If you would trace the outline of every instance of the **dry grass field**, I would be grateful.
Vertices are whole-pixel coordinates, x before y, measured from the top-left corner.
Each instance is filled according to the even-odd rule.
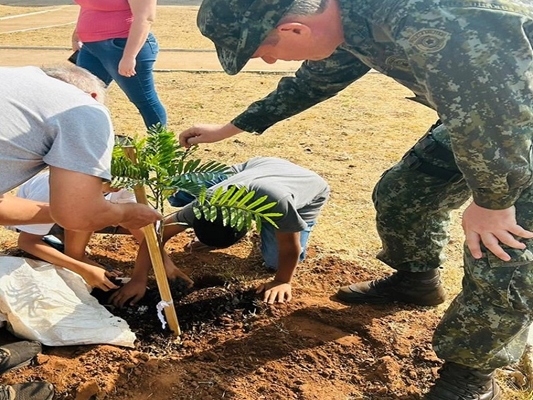
[[[285,158],[317,172],[330,183],[332,194],[312,235],[309,256],[295,276],[293,302],[269,308],[248,330],[223,326],[206,336],[185,334],[183,345],[173,355],[160,358],[139,356],[140,351],[103,346],[88,346],[77,348],[47,348],[38,366],[5,376],[8,383],[29,379],[47,379],[56,384],[59,399],[232,399],[241,400],[302,399],[306,400],[391,399],[418,399],[434,380],[440,363],[431,349],[431,333],[449,303],[435,308],[396,305],[386,306],[348,306],[337,302],[331,297],[339,286],[355,280],[376,278],[392,271],[373,257],[381,248],[375,229],[371,192],[381,173],[395,163],[416,141],[437,118],[433,111],[406,99],[411,93],[391,80],[372,72],[335,97],[299,115],[277,124],[261,136],[244,133],[224,142],[200,146],[201,157],[229,163],[240,162],[254,156],[275,156]],[[195,123],[224,123],[275,88],[280,76],[275,74],[249,74],[233,77],[220,73],[161,72],[156,74],[158,92],[168,111],[170,129],[178,133]],[[184,253],[184,239],[178,238],[169,245],[172,258],[194,278],[208,271],[251,286],[269,277],[260,267],[253,237],[237,246],[205,256]],[[194,7],[160,7],[154,30],[162,49],[177,48],[210,49],[212,45],[196,31]],[[117,134],[142,135],[144,128],[139,114],[116,86],[111,85],[108,103]],[[68,46],[73,26],[0,35],[0,45],[35,46]],[[449,301],[460,291],[462,234],[458,211],[454,216],[451,242],[447,250],[448,261],[442,266]],[[91,253],[131,269],[136,246],[129,238],[98,236],[91,243]],[[505,389],[505,400],[525,400],[533,397],[505,372],[498,376]],[[15,253],[16,235],[3,229],[0,233],[0,251]],[[31,8],[0,6],[0,17],[35,11]]]

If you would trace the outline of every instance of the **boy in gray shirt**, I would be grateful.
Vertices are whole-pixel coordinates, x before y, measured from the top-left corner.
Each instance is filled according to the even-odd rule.
[[[255,157],[243,163],[232,166],[233,174],[208,189],[211,194],[219,187],[227,188],[231,186],[246,187],[248,191],[255,191],[254,199],[267,195],[269,201],[277,204],[268,211],[283,215],[273,219],[278,229],[266,222],[261,226],[261,249],[266,267],[276,272],[273,280],[258,287],[257,293],[263,292],[263,301],[270,303],[290,301],[292,297],[290,284],[298,262],[304,259],[309,235],[321,210],[329,196],[329,186],[325,180],[316,173],[285,160],[271,157]],[[212,222],[195,218],[193,209],[198,203],[193,201],[165,220],[163,243],[189,227],[193,227],[198,240],[209,247],[216,248],[229,247],[245,235],[247,231],[241,231],[222,225],[219,220]],[[113,295],[114,304],[121,305],[138,301],[144,294],[150,261],[144,242],[140,249],[131,281]]]

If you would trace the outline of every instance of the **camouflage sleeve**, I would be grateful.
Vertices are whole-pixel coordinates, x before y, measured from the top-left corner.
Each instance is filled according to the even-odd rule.
[[[427,88],[428,98],[449,131],[452,147],[457,163],[473,193],[475,204],[490,209],[504,209],[513,205],[524,187],[532,183],[531,142],[533,130],[533,56],[532,52],[533,32],[533,9],[505,11],[504,6],[500,9],[476,7],[443,9],[438,7],[423,12],[411,13],[402,20],[395,35],[405,50],[412,68],[419,82]],[[431,21],[433,27],[429,28],[427,21]]]
[[[241,114],[232,121],[233,124],[244,131],[261,133],[276,123],[299,113],[322,101],[332,97],[369,71],[370,68],[360,62],[356,57],[344,50],[339,49],[326,60],[304,62],[293,77],[285,77],[280,80],[276,89],[266,97],[252,104]]]

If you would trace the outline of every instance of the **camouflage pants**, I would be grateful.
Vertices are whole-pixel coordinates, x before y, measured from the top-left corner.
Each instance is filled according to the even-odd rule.
[[[425,271],[439,267],[443,261],[443,250],[449,240],[450,211],[458,208],[468,200],[471,194],[454,161],[445,150],[450,148],[449,138],[445,128],[441,125],[433,130],[431,135],[420,140],[397,165],[385,172],[374,189],[373,198],[377,214],[376,221],[383,248],[377,258],[396,269],[417,272]],[[462,291],[453,302],[436,329],[433,342],[434,348],[440,358],[483,370],[489,370],[515,362],[523,352],[533,314],[533,254],[529,249],[533,249],[533,241],[527,240],[528,249],[522,251],[505,248],[512,257],[511,262],[503,262],[485,249],[483,258],[476,261],[465,247],[464,266],[465,272]],[[533,230],[533,188],[527,188],[515,205],[518,224],[529,230]]]

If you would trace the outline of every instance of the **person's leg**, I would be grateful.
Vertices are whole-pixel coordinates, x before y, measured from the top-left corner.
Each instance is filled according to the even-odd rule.
[[[87,70],[100,79],[108,86],[112,81],[112,76],[108,72],[106,68],[99,59],[97,54],[99,53],[100,41],[95,43],[90,43],[84,44],[80,50],[77,57],[76,65],[83,68]]]
[[[301,262],[305,259],[306,255],[306,252],[309,239],[314,226],[317,223],[314,221],[310,221],[312,222],[308,222],[308,224],[307,228],[302,231],[300,231],[300,239],[301,251],[299,259],[300,263]]]
[[[158,44],[154,36],[150,34],[147,39],[136,58],[136,75],[132,77],[125,77],[118,74],[118,61],[114,66],[112,71],[108,65],[108,71],[119,86],[124,92],[128,98],[138,109],[142,117],[147,128],[159,123],[164,126],[167,124],[167,116],[166,111],[158,96],[156,91],[153,73],[153,68],[159,49]],[[114,39],[112,43],[115,52],[120,51],[121,58],[126,43],[126,39]]]
[[[435,305],[444,302],[444,291],[440,281],[438,268],[444,260],[443,249],[449,241],[450,212],[465,203],[470,196],[470,192],[455,163],[447,132],[441,124],[418,142],[404,157],[399,163],[384,173],[374,189],[373,199],[377,214],[376,219],[377,228],[383,246],[377,258],[398,271],[389,277],[373,281],[361,282],[340,288],[336,296],[343,301],[354,303],[379,303],[399,301],[423,305]]]
[[[47,382],[41,382],[33,382],[9,385],[0,385],[0,400],[52,400],[54,396],[54,390],[53,385]]]
[[[140,244],[145,238],[144,233],[142,229],[128,229],[121,227],[120,228],[118,232],[120,234],[131,234]]]
[[[113,79],[124,92],[128,98],[138,109],[147,127],[160,123],[165,126],[167,122],[166,112],[156,92],[153,76],[153,68],[159,49],[156,39],[151,33],[136,58],[136,75],[132,77],[121,76],[118,72],[118,66],[123,54],[126,40],[121,38],[85,43],[79,56],[78,65],[88,69],[107,84]],[[85,47],[85,53],[95,57],[91,59],[82,52]],[[107,80],[102,76],[108,76]],[[101,69],[105,69],[105,74]]]
[[[167,199],[172,207],[183,207],[196,199],[196,196],[190,193],[185,190],[181,189],[170,195]],[[224,173],[216,172],[218,173],[211,173],[211,179],[207,180],[203,184],[207,189],[227,179],[228,175]]]
[[[55,223],[50,230],[47,235],[43,236],[42,241],[46,243],[46,244],[63,253],[65,252],[64,239],[65,233],[63,228]]]
[[[35,341],[22,341],[0,346],[0,373],[4,373],[14,369],[20,368],[29,365],[32,359],[41,352],[42,348],[40,343]]]
[[[196,197],[191,194],[187,192],[182,190],[179,190],[174,193],[168,197],[169,204],[174,207],[183,207],[196,199]]]
[[[444,261],[443,250],[449,240],[450,213],[465,203],[471,197],[471,192],[458,169],[450,149],[449,138],[443,124],[432,130],[431,134],[421,139],[404,157],[398,164],[384,174],[374,189],[373,200],[376,210],[376,224],[378,233],[382,242],[382,249],[376,257],[397,271],[422,272],[437,269]]]
[[[144,44],[136,58],[136,75],[130,78],[126,78],[120,75],[115,79],[130,100],[138,109],[145,123],[146,127],[150,127],[159,123],[165,127],[167,123],[167,113],[162,103],[159,98],[156,90],[153,72],[153,68],[159,51],[158,43],[155,37],[150,33],[145,44]]]
[[[264,262],[267,268],[273,270],[277,270],[278,266],[278,253],[279,255],[275,232],[275,228],[271,225],[267,223],[264,223],[261,228],[260,235],[261,242],[260,247]]]
[[[446,362],[439,370],[439,377],[430,391],[423,396],[423,400],[464,400],[468,399],[491,400],[502,400],[502,392],[494,378],[494,371],[484,371],[467,367],[466,366],[450,362]]]
[[[473,373],[484,376],[485,384],[480,386],[474,394],[494,397],[478,397],[496,399],[495,393],[499,392],[491,378],[495,369],[518,361],[524,352],[533,318],[533,239],[524,239],[527,248],[523,250],[512,249],[504,245],[500,244],[511,257],[511,261],[503,262],[483,246],[483,257],[475,260],[466,246],[464,260],[465,273],[461,292],[454,300],[439,323],[433,337],[433,346],[439,358],[444,359],[446,367],[426,398],[430,399],[453,395],[457,385],[449,385],[449,369],[467,369]],[[517,224],[528,230],[533,230],[533,187],[523,191],[515,206]]]
[[[506,263],[485,250],[485,256],[478,260],[473,259],[469,251],[465,248],[465,273],[462,291],[454,300],[440,322],[434,334],[434,348],[441,359],[486,370],[490,370],[513,363],[519,359],[524,350],[533,316],[533,255],[530,250],[520,251],[507,249],[514,259]],[[533,244],[532,240],[523,240],[531,249]]]

